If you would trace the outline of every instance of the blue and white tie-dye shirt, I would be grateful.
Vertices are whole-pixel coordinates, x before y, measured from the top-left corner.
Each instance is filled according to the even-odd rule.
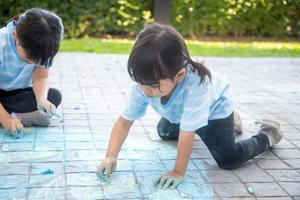
[[[220,119],[228,117],[233,111],[233,102],[231,98],[231,90],[229,84],[216,73],[211,70],[212,80],[206,79],[200,84],[200,77],[197,72],[193,72],[189,67],[186,76],[176,87],[166,104],[161,104],[161,97],[148,97],[144,95],[137,83],[133,84],[128,101],[122,114],[121,114],[125,119],[133,121],[144,116],[147,106],[149,105],[162,117],[166,118],[172,123],[180,123],[180,129],[184,131],[194,131],[208,124],[208,120]]]
[[[37,64],[29,64],[22,60],[17,51],[15,43],[13,36],[13,31],[15,27],[14,20],[13,22],[8,23],[6,27],[0,29],[0,89],[7,91],[11,91],[11,90],[27,88],[32,86],[32,75],[33,71]],[[42,65],[38,67],[43,67]]]

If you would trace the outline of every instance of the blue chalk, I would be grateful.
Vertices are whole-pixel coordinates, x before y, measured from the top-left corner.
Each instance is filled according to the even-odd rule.
[[[251,187],[247,187],[247,191],[251,194],[255,193],[254,192],[254,189]]]
[[[23,138],[24,135],[22,130],[17,130],[17,131],[13,133],[13,137],[17,139],[19,139]]]
[[[53,174],[54,172],[54,170],[50,168],[49,168],[47,169],[46,169],[42,171],[41,170],[41,174],[45,175],[48,174]]]

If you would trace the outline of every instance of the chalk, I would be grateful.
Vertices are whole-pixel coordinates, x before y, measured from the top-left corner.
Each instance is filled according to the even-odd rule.
[[[45,175],[48,174],[53,174],[54,172],[54,170],[50,168],[48,168],[46,169],[42,171],[41,170],[41,174]]]
[[[255,193],[254,192],[254,189],[251,187],[247,187],[247,191],[251,194]]]

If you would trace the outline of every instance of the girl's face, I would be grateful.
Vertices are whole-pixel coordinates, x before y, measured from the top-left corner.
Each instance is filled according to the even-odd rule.
[[[151,97],[166,97],[171,96],[172,93],[178,83],[184,78],[186,71],[186,69],[184,68],[177,73],[173,80],[171,79],[164,79],[159,81],[159,85],[156,86],[156,85],[153,86],[138,84],[141,89],[146,96]]]

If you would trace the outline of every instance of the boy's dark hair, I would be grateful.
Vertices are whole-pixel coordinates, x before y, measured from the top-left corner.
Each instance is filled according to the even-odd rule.
[[[60,42],[63,36],[63,25],[61,19],[55,14],[49,11],[42,9],[37,8],[33,8],[26,11],[15,18],[16,32],[21,46],[24,50],[26,54],[27,58],[35,62],[36,64],[46,66],[48,67],[52,65],[53,59],[58,51]]]
[[[173,79],[178,72],[189,64],[194,72],[196,69],[201,78],[200,84],[205,79],[207,75],[210,80],[211,78],[211,73],[203,64],[193,61],[190,57],[184,40],[180,34],[173,28],[169,26],[156,23],[153,23],[144,28],[137,36],[137,38],[129,57],[127,68],[129,74],[133,80],[144,85],[159,85],[159,80],[164,79]]]

